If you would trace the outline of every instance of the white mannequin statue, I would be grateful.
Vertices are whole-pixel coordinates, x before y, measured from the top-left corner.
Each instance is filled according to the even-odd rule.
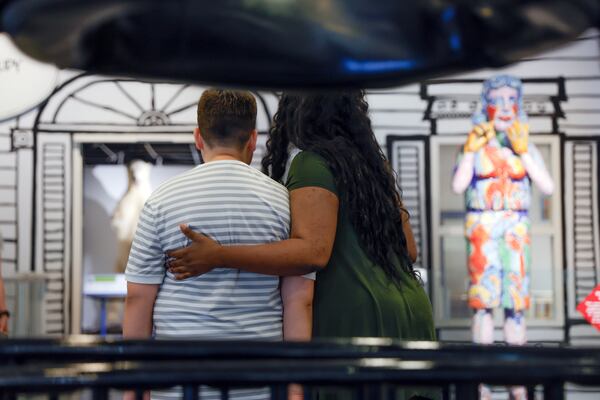
[[[124,195],[118,203],[113,214],[111,222],[111,226],[117,237],[117,249],[114,272],[122,274],[125,270],[140,214],[145,203],[151,193],[150,174],[152,165],[146,162],[139,160],[133,160],[128,165],[128,188]],[[110,300],[107,309],[107,322],[109,326],[120,325],[121,321],[122,307],[122,302],[120,299]]]
[[[126,192],[117,205],[112,217],[111,225],[116,234],[118,242],[117,256],[116,260],[115,269],[115,273],[123,273],[125,269],[140,213],[143,207],[145,202],[151,193],[150,176],[151,168],[151,164],[140,160],[134,160],[128,164],[128,187]]]

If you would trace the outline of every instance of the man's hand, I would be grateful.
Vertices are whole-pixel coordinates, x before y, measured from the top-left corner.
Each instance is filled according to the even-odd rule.
[[[485,122],[475,126],[469,134],[466,142],[464,146],[464,152],[466,153],[470,152],[473,153],[477,151],[482,148],[485,144],[495,136],[495,131],[493,127],[493,122]]]
[[[507,135],[511,144],[513,150],[516,154],[521,155],[528,152],[528,143],[529,127],[527,123],[521,123],[516,119],[511,127],[507,129]]]
[[[169,272],[173,273],[177,280],[186,279],[193,276],[203,275],[220,265],[219,260],[219,251],[221,247],[219,244],[210,238],[194,231],[186,225],[180,225],[181,232],[193,242],[187,247],[167,252],[167,256],[171,258],[168,262]]]

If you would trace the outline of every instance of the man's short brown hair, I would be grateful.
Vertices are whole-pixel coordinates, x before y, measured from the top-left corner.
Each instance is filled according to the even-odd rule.
[[[205,142],[211,147],[216,145],[230,147],[242,148],[250,137],[251,132],[255,129],[257,108],[256,101],[253,95],[247,91],[240,91],[213,89],[208,89],[203,92],[198,102],[197,115],[198,126]]]

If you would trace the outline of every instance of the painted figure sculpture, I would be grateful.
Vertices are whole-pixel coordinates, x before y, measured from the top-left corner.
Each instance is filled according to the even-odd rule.
[[[528,213],[531,200],[531,180],[535,183],[543,194],[550,195],[554,189],[553,182],[536,147],[529,140],[529,126],[523,108],[522,84],[519,79],[508,75],[498,75],[484,82],[481,98],[481,111],[473,116],[474,127],[468,135],[453,178],[453,190],[457,193],[465,193],[466,208],[465,229],[468,245],[468,267],[470,278],[468,294],[469,307],[474,309],[472,324],[472,342],[484,344],[492,343],[494,328],[492,308],[504,308],[504,337],[507,343],[520,346],[526,342],[526,330],[524,312],[529,306],[530,223]],[[511,388],[511,399],[526,399],[526,394],[523,388]],[[489,390],[485,388],[481,390],[483,399],[489,398]]]

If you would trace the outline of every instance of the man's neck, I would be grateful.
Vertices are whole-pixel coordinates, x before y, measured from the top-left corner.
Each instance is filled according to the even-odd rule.
[[[239,151],[226,149],[217,149],[219,150],[207,151],[203,151],[202,154],[203,158],[206,163],[217,161],[229,160],[233,160],[242,162],[247,163],[243,153]]]

